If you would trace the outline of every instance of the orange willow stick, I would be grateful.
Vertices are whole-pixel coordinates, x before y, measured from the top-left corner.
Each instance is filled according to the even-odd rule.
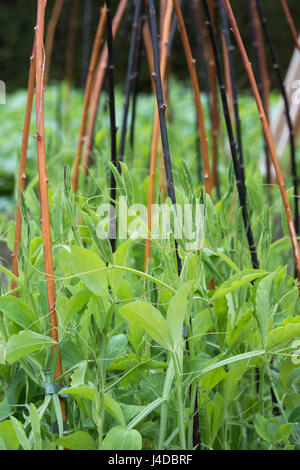
[[[93,137],[97,115],[100,95],[102,90],[103,85],[106,71],[108,63],[108,52],[107,43],[106,43],[101,55],[96,74],[95,78],[91,98],[91,105],[89,121],[85,138],[84,168],[85,173],[86,177],[88,173],[89,160],[92,144]],[[118,8],[113,21],[112,28],[113,38],[114,38],[118,30],[120,23],[125,11],[126,5],[127,7],[128,0],[120,0]]]
[[[27,159],[28,141],[30,129],[30,124],[34,94],[35,74],[35,46],[33,46],[33,50],[30,59],[30,66],[28,84],[28,88],[26,110],[22,138],[18,183],[18,189],[17,194],[20,199],[25,188],[26,178],[26,167]],[[15,233],[14,248],[12,256],[12,272],[17,278],[19,273],[18,264],[19,255],[18,251],[21,240],[22,226],[22,217],[21,208],[18,200],[17,199],[16,216],[16,222]],[[13,290],[17,287],[17,283],[13,280],[11,284],[11,289]],[[17,291],[13,295],[18,296]]]
[[[76,153],[75,158],[75,163],[73,175],[72,186],[75,193],[76,193],[78,188],[79,170],[81,159],[83,144],[84,135],[86,128],[86,124],[92,89],[96,66],[99,55],[100,50],[103,43],[103,36],[106,23],[106,7],[102,7],[96,35],[90,62],[86,84],[83,108]]]
[[[235,17],[230,4],[230,0],[223,0],[230,22],[232,26],[232,30],[236,40],[253,92],[259,113],[260,118],[265,135],[271,157],[275,170],[280,189],[285,211],[290,235],[293,250],[298,281],[298,287],[300,293],[300,250],[298,242],[290,206],[286,190],[285,184],[278,161],[274,143],[266,115],[259,92],[249,59],[243,43]]]
[[[150,175],[148,201],[148,231],[151,232],[152,224],[152,206],[154,202],[156,167],[158,142],[160,134],[160,125],[158,109],[156,104],[152,139],[150,161]],[[161,63],[161,76],[162,84],[163,86],[166,72],[167,57],[168,49],[168,42],[170,31],[173,8],[173,0],[168,0],[166,7],[162,29],[161,52],[160,65]],[[151,255],[151,241],[148,237],[145,242],[145,271],[147,271],[147,265]],[[152,71],[154,71],[153,67]]]
[[[44,71],[45,63],[43,42],[44,36],[44,24],[45,18],[46,0],[38,0],[36,35],[36,114],[37,126],[35,138],[37,146],[38,166],[40,194],[41,208],[41,223],[44,253],[44,257],[47,291],[51,330],[51,337],[58,343],[58,329],[56,309],[56,299],[54,278],[50,224],[48,192],[48,183],[46,167],[44,124]],[[59,378],[62,373],[61,353],[59,352],[55,373],[55,379]],[[60,400],[63,421],[66,421],[66,413],[64,401]],[[52,349],[52,354],[54,354],[57,344]]]
[[[177,17],[178,25],[186,57],[188,67],[192,84],[193,91],[198,123],[198,126],[201,139],[201,144],[204,173],[204,183],[206,192],[211,196],[211,181],[209,159],[208,141],[205,126],[204,117],[201,100],[200,93],[195,64],[195,60],[192,55],[187,33],[182,14],[181,9],[177,0],[173,0],[174,9]]]
[[[46,57],[45,68],[45,80],[44,78],[45,87],[47,87],[50,66],[53,47],[54,37],[57,24],[58,20],[60,16],[64,1],[65,0],[56,0],[52,13],[51,17],[48,24],[45,43],[45,53]]]
[[[212,159],[212,183],[213,187],[217,189],[219,193],[218,174],[217,170],[218,164],[218,142],[219,122],[218,99],[217,83],[216,66],[213,51],[210,43],[208,48],[209,52],[209,71],[210,83],[212,95],[212,109],[211,113],[212,131],[212,150],[213,154]],[[213,27],[215,27],[214,0],[209,0],[209,6],[213,23]]]
[[[298,35],[293,19],[288,6],[286,0],[281,0],[281,3],[283,7],[286,17],[288,24],[289,24],[292,35],[293,36],[296,47],[300,50],[300,45],[298,37]]]

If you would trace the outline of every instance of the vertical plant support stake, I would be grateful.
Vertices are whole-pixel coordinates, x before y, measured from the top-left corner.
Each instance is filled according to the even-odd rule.
[[[294,221],[296,233],[299,234],[299,208],[298,179],[297,175],[296,152],[294,130],[291,117],[289,103],[279,62],[273,45],[266,18],[264,14],[260,0],[256,0],[256,5],[259,17],[261,22],[270,56],[272,61],[273,67],[277,77],[278,83],[282,96],[284,102],[287,125],[289,130],[290,144],[290,151],[292,172],[292,176],[294,191]]]
[[[157,106],[159,115],[161,138],[164,158],[167,186],[167,192],[175,211],[176,211],[176,201],[172,167],[170,155],[168,137],[165,112],[166,110],[166,106],[164,102],[160,66],[158,35],[154,0],[149,0],[148,4],[151,30],[154,65],[154,73],[152,74],[155,85],[156,92]],[[178,274],[180,275],[182,268],[181,261],[178,252],[178,244],[175,239],[175,244],[177,263]]]
[[[286,0],[281,0],[281,3],[285,13],[287,21],[289,25],[295,44],[295,45],[298,49],[300,52],[300,45],[296,28],[290,11],[287,3]]]
[[[195,59],[193,58],[183,17],[178,1],[179,0],[173,0],[174,8],[177,17],[178,25],[184,49],[188,67],[191,79],[197,115],[198,126],[201,139],[201,144],[204,173],[204,183],[206,192],[211,196],[211,181],[209,159],[208,140],[205,127],[204,117],[201,100],[200,93],[195,64]]]
[[[111,146],[111,161],[113,165],[119,169],[119,162],[117,162],[116,137],[117,129],[116,125],[115,106],[114,79],[114,55],[113,44],[112,21],[112,17],[111,4],[110,0],[106,0],[107,22],[107,34],[108,56],[108,83],[109,97],[108,99],[110,115]],[[110,215],[110,224],[109,228],[111,245],[113,252],[115,249],[115,242],[116,226],[117,222],[116,217],[114,209]],[[116,181],[113,173],[111,170],[111,191],[110,195],[113,207],[115,209],[116,189]]]
[[[92,144],[95,126],[98,110],[99,101],[104,81],[106,71],[108,63],[108,52],[107,43],[106,43],[100,57],[99,63],[95,74],[95,78],[93,81],[93,87],[90,101],[91,105],[89,119],[85,139],[84,162],[84,168],[85,174],[87,177],[88,171],[90,154],[92,149]],[[128,2],[128,0],[120,0],[113,22],[112,27],[112,33],[114,38],[118,30]]]
[[[238,158],[237,147],[235,140],[231,121],[229,112],[229,108],[227,100],[226,90],[224,82],[221,64],[217,48],[217,44],[211,17],[210,10],[208,6],[207,0],[202,0],[207,19],[206,23],[208,27],[215,61],[216,67],[217,79],[219,86],[228,136],[231,151],[236,183],[240,204],[242,208],[243,220],[248,242],[253,268],[258,270],[260,265],[257,256],[256,248],[249,219],[245,190],[242,182],[242,178],[240,166]]]
[[[50,224],[49,204],[48,195],[48,183],[46,167],[45,142],[44,125],[44,76],[45,58],[43,42],[44,34],[44,25],[46,4],[46,0],[38,0],[36,35],[36,115],[37,125],[35,138],[37,146],[38,166],[39,181],[41,208],[41,223],[44,253],[44,257],[49,314],[50,316],[51,336],[54,341],[58,342],[58,328],[56,308],[56,299],[54,278]],[[61,354],[59,351],[55,373],[55,379],[58,379],[62,374],[62,369]],[[61,409],[63,421],[66,421],[66,413],[64,401],[60,398]],[[53,345],[52,354],[54,355],[57,345]]]
[[[26,182],[26,167],[27,161],[28,141],[30,129],[30,124],[34,94],[35,74],[35,40],[34,43],[32,54],[30,58],[30,64],[26,110],[22,138],[22,143],[21,147],[19,171],[17,195],[20,199],[22,196],[22,192],[24,191]],[[12,272],[17,278],[19,273],[18,264],[19,251],[19,246],[21,242],[22,226],[22,216],[20,204],[17,197],[16,218],[16,223],[14,244],[14,248],[12,256]],[[16,280],[12,280],[11,289],[14,290],[17,286]],[[13,294],[17,297],[17,291]]]
[[[75,158],[75,162],[72,181],[72,186],[75,193],[77,192],[78,187],[79,171],[82,153],[84,135],[86,128],[87,119],[91,96],[92,90],[93,81],[95,73],[96,66],[99,55],[100,50],[103,43],[103,36],[106,23],[106,9],[104,6],[101,10],[99,21],[90,61],[85,90],[83,108],[80,127],[78,140],[76,153]]]
[[[61,12],[63,6],[64,0],[56,0],[52,13],[51,17],[49,21],[46,34],[45,47],[46,62],[45,65],[45,89],[47,86],[51,61],[52,52],[55,33],[56,28]]]
[[[239,48],[243,61],[253,92],[257,106],[260,118],[268,144],[270,154],[275,170],[282,197],[288,225],[295,262],[296,270],[298,281],[298,287],[300,293],[300,250],[291,210],[287,194],[284,180],[282,175],[277,156],[271,132],[260,96],[259,92],[248,56],[243,43],[235,17],[230,4],[229,0],[223,0],[225,5],[230,22],[232,26],[232,30]]]
[[[160,118],[158,109],[156,105],[152,137],[150,159],[150,176],[149,183],[148,206],[148,222],[147,220],[148,231],[151,232],[152,224],[152,206],[154,202],[155,183],[156,171],[157,153],[160,130]],[[162,27],[162,33],[160,63],[160,70],[162,86],[163,87],[166,71],[167,59],[168,45],[171,23],[173,7],[172,0],[168,0],[164,17],[164,23]],[[151,239],[148,237],[145,242],[145,272],[147,271],[148,261],[151,256]]]
[[[129,112],[130,95],[131,95],[134,77],[133,71],[134,67],[134,61],[136,53],[138,34],[139,20],[141,15],[143,0],[137,0],[135,8],[130,46],[126,83],[125,97],[124,106],[123,117],[119,149],[118,158],[119,161],[123,161],[124,157],[127,128],[128,110]]]

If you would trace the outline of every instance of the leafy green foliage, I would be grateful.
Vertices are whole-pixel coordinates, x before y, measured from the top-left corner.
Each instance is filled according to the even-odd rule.
[[[100,113],[95,136],[94,161],[87,180],[80,176],[78,196],[70,189],[70,169],[72,165],[82,103],[80,94],[74,93],[70,118],[62,112],[62,126],[69,131],[63,135],[53,120],[55,89],[47,89],[46,135],[49,182],[49,196],[57,302],[59,347],[62,357],[63,374],[56,382],[64,386],[55,396],[45,396],[45,385],[53,384],[57,356],[52,356],[52,348],[56,343],[51,339],[43,253],[34,147],[30,142],[28,181],[22,206],[23,236],[20,251],[18,297],[12,296],[9,290],[11,275],[6,265],[1,267],[2,295],[0,299],[0,449],[54,450],[60,448],[79,450],[193,449],[193,417],[198,414],[202,449],[299,449],[300,423],[299,368],[300,312],[297,285],[294,279],[290,243],[280,227],[282,205],[278,188],[272,188],[270,205],[259,167],[259,157],[263,146],[254,104],[248,97],[241,97],[240,107],[245,129],[244,136],[249,212],[261,263],[261,270],[253,270],[236,195],[232,166],[227,157],[226,148],[220,144],[220,200],[214,192],[211,199],[204,193],[196,155],[192,93],[172,81],[169,93],[175,117],[168,127],[177,201],[184,204],[204,203],[204,248],[187,251],[184,239],[178,243],[183,269],[179,279],[174,248],[175,221],[170,222],[171,238],[153,240],[151,263],[144,274],[144,240],[117,239],[114,254],[107,236],[100,240],[97,234],[99,226],[107,230],[108,221],[100,218],[97,211],[100,204],[109,202],[111,168],[116,177],[119,194],[127,197],[127,204],[146,204],[149,184],[148,157],[154,107],[154,99],[141,95],[139,99],[134,161],[128,145],[120,173],[109,165],[109,131],[106,113]],[[1,240],[13,249],[14,223],[0,216]],[[64,433],[59,398],[67,402],[68,424]],[[9,98],[15,110],[22,94]],[[121,111],[122,95],[117,92],[117,112]],[[162,202],[157,186],[155,203]],[[128,214],[127,225],[134,221],[133,214]],[[14,145],[16,153],[20,146],[17,141]],[[208,107],[204,117],[209,122]],[[134,225],[135,234],[142,227]]]

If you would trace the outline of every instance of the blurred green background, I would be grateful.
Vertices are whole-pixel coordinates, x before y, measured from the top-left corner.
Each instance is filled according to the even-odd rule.
[[[36,18],[36,0],[0,0],[0,79],[6,82],[8,93],[27,86],[28,62],[32,48],[33,34]],[[270,28],[282,67],[285,72],[289,63],[294,46],[290,32],[283,13],[280,0],[262,0]],[[85,8],[89,2],[92,8],[90,30],[90,47],[92,44],[99,16],[99,7],[103,5],[103,0],[80,0],[80,12],[77,26],[75,62],[74,67],[74,86],[82,87],[84,72],[87,66],[87,54],[83,52],[83,28]],[[59,80],[65,78],[66,58],[66,51],[71,7],[74,0],[64,0],[64,6],[58,25],[56,33],[51,68],[51,79]],[[119,31],[116,46],[116,82],[122,82],[126,73],[130,37],[131,17],[134,1],[130,0],[126,15]],[[237,16],[239,25],[250,55],[253,59],[253,52],[247,0],[231,0],[233,9]],[[179,38],[177,33],[173,51],[173,71],[181,79],[187,79],[186,66]],[[189,5],[190,0],[184,0],[184,13],[189,32],[191,42],[196,55],[194,35]],[[296,26],[300,24],[300,0],[288,0],[288,4],[292,13]],[[240,87],[247,89],[248,83],[242,69],[238,54],[235,53]],[[141,87],[145,89],[149,88],[149,75],[145,59],[142,71]],[[50,16],[55,0],[47,0],[47,19]],[[119,0],[112,0],[113,8],[117,7]],[[276,81],[272,75],[272,83],[276,87]]]

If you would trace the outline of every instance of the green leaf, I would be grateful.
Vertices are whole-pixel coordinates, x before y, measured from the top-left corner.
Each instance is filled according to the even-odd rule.
[[[194,281],[190,281],[181,286],[181,287],[172,299],[169,305],[167,315],[167,322],[169,330],[170,336],[172,339],[173,347],[182,342],[182,329],[187,311],[187,302],[188,298],[192,291],[194,285]]]
[[[56,342],[51,337],[41,335],[30,330],[24,330],[17,334],[10,337],[6,345],[5,355],[6,359],[9,363],[13,363],[22,357],[33,352],[40,351],[56,344]]]
[[[264,440],[271,443],[272,442],[272,438],[269,431],[268,424],[269,424],[267,419],[263,416],[259,414],[257,414],[255,418],[255,423],[254,423],[257,434]]]
[[[268,334],[267,343],[267,350],[274,348],[276,346],[282,345],[286,343],[291,342],[295,337],[300,336],[300,315],[292,318],[291,317],[287,318],[282,322],[280,326],[279,326]]]
[[[97,450],[97,444],[91,436],[87,432],[79,431],[74,433],[57,439],[56,442],[57,446],[62,446],[68,449],[73,450]]]
[[[113,256],[114,260],[114,265],[119,266],[126,266],[131,240],[127,240],[126,242],[120,245],[116,251]],[[115,269],[108,272],[109,279],[110,285],[115,295],[117,297],[120,284],[124,276],[124,271]]]
[[[93,401],[95,397],[96,389],[97,388],[87,385],[79,385],[81,386],[72,387],[68,387],[63,389],[58,393],[63,394],[67,394],[73,396],[79,396]]]
[[[6,314],[9,319],[24,329],[29,328],[33,328],[38,331],[36,319],[32,311],[27,304],[18,298],[13,296],[0,296],[0,310]]]
[[[213,406],[213,410],[210,435],[211,439],[211,445],[214,442],[220,428],[222,424],[224,412],[224,400],[222,396],[219,392],[217,392],[214,399]]]
[[[71,247],[71,253],[68,253],[65,249],[63,257],[68,267],[74,275],[81,279],[90,290],[97,296],[108,295],[107,282],[107,276],[105,263],[99,258],[99,256],[90,250],[79,247]]]
[[[40,418],[37,410],[34,404],[32,402],[30,405],[30,420],[32,428],[34,447],[35,450],[42,450],[41,430],[40,427]]]
[[[66,327],[75,315],[86,305],[92,294],[90,290],[86,288],[81,290],[74,295],[65,303],[61,309],[58,308],[59,318],[62,323],[63,327]]]
[[[0,438],[5,446],[6,450],[18,450],[19,448],[19,441],[16,432],[12,423],[9,419],[0,423]]]
[[[118,426],[111,429],[108,433],[103,441],[102,450],[141,450],[142,446],[142,437],[138,431],[133,429],[129,430],[121,426]]]
[[[7,399],[5,399],[0,402],[0,421],[3,420],[8,417],[11,413],[11,408],[9,403]]]
[[[138,415],[134,417],[127,427],[129,429],[131,429],[135,427],[143,420],[153,411],[162,404],[165,400],[164,398],[158,398],[143,409]]]
[[[273,441],[274,443],[278,443],[282,441],[287,442],[294,429],[294,424],[292,423],[287,423],[278,427],[273,436]]]
[[[274,278],[274,272],[261,280],[257,288],[256,296],[255,311],[254,315],[258,325],[260,334],[261,335],[262,345],[263,349],[266,345],[266,342],[268,330],[269,315],[270,309],[270,294]]]
[[[15,431],[20,444],[24,450],[31,450],[31,447],[28,439],[25,433],[22,423],[15,418],[16,417],[11,416],[10,419]]]
[[[250,359],[254,357],[260,356],[266,353],[265,352],[264,350],[255,350],[257,351],[252,351],[245,353],[237,355],[231,357],[218,362],[216,362],[208,366],[207,366],[201,371],[199,372],[205,373],[218,368],[232,363],[241,361],[246,359]]]
[[[257,279],[263,277],[267,274],[264,270],[247,269],[235,274],[231,277],[216,290],[211,300],[213,302],[218,299],[226,295],[243,286],[244,286]]]
[[[118,421],[118,423],[124,427],[126,427],[126,424],[124,415],[122,410],[120,406],[110,395],[106,394],[104,396],[104,402],[105,410]]]
[[[201,390],[205,390],[205,392],[209,392],[210,391],[220,382],[226,377],[226,371],[222,368],[218,368],[218,369],[208,372],[201,377],[200,380],[200,384]]]
[[[158,310],[150,304],[144,301],[136,301],[128,304],[124,306],[120,309],[120,313],[126,318],[137,323],[141,327],[159,344],[163,347],[167,349],[172,349],[172,340],[170,336],[167,322]]]

